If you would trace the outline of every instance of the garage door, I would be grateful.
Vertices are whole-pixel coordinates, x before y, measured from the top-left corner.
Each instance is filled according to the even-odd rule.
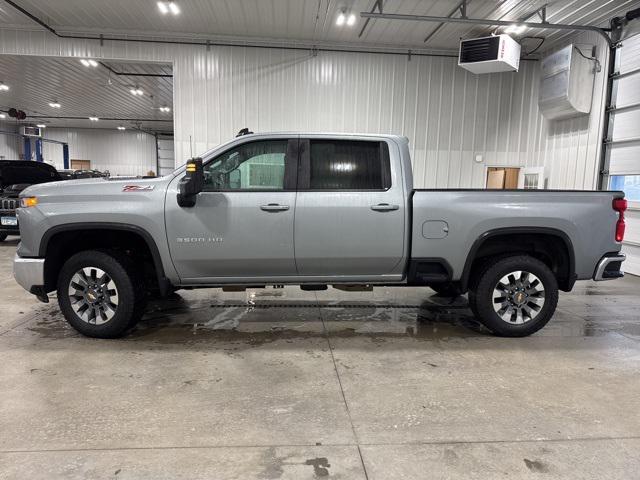
[[[165,136],[158,136],[158,164],[159,170],[158,175],[163,176],[173,172],[175,168],[174,149],[174,142],[173,137]]]
[[[617,73],[613,85],[613,104],[615,108],[611,114],[610,133],[607,151],[609,163],[609,188],[624,191],[629,202],[629,210],[626,217],[627,228],[623,250],[629,258],[623,265],[628,273],[640,275],[640,34],[623,40],[617,56]]]

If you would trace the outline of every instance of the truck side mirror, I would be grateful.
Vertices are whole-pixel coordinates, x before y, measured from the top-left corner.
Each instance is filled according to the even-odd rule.
[[[202,158],[193,158],[188,161],[186,167],[186,175],[179,181],[179,192],[177,195],[177,202],[180,207],[193,207],[196,203],[196,197],[203,189],[204,180]]]

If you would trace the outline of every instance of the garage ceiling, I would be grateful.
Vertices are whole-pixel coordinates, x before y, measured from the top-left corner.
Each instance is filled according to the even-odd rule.
[[[61,32],[110,33],[125,33],[140,36],[149,36],[238,40],[269,41],[294,40],[302,43],[318,45],[354,45],[383,47],[445,49],[455,48],[460,38],[492,31],[488,28],[448,24],[441,27],[433,23],[372,20],[360,38],[359,34],[365,21],[358,16],[359,12],[372,10],[376,0],[175,0],[182,12],[178,16],[162,15],[157,8],[156,0],[120,0],[98,1],[76,0],[12,0],[17,4]],[[547,4],[547,21],[554,23],[604,25],[613,16],[620,15],[640,4],[637,0],[468,0],[468,17],[519,20]],[[452,14],[460,0],[384,0],[384,12],[420,15],[445,16]],[[4,1],[0,0],[0,24],[33,28],[37,24]],[[336,25],[335,19],[343,8],[358,15],[356,25],[349,27]],[[548,38],[548,46],[571,32],[537,31]]]
[[[29,118],[23,123],[32,124],[43,123],[50,127],[115,128],[120,125],[130,128],[140,128],[150,131],[173,132],[173,112],[163,112],[158,109],[165,106],[172,108],[173,88],[172,69],[171,65],[144,63],[104,62],[95,68],[82,66],[79,59],[0,55],[0,80],[12,87],[8,92],[0,92],[0,110],[6,112],[10,107],[25,111]],[[131,95],[130,90],[135,87],[142,90],[145,94],[138,96]],[[88,120],[89,115],[99,117],[101,121],[93,122]],[[61,108],[51,108],[49,102],[61,103]]]

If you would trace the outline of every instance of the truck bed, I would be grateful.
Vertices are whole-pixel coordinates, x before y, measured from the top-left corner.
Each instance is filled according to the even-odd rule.
[[[410,256],[413,262],[423,259],[446,259],[445,269],[449,269],[450,280],[458,280],[462,277],[466,260],[481,241],[488,236],[504,233],[518,233],[523,235],[539,233],[553,234],[562,237],[572,251],[576,279],[591,279],[596,262],[606,253],[619,250],[614,241],[615,227],[618,215],[612,208],[612,199],[624,197],[623,192],[617,191],[518,190],[445,189],[414,189],[409,200],[412,210],[412,226]]]

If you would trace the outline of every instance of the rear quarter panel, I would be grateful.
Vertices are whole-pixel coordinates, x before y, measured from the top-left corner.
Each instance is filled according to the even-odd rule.
[[[488,232],[497,229],[513,227],[539,227],[555,229],[565,233],[572,243],[575,259],[575,268],[578,279],[590,279],[597,262],[605,253],[619,251],[622,245],[614,241],[615,227],[618,215],[612,208],[612,198],[622,197],[622,192],[614,192],[522,190],[518,191],[474,190],[416,190],[413,195],[413,220],[411,252],[411,258],[444,258],[453,269],[453,280],[460,280],[468,256],[475,241]],[[449,229],[447,236],[440,239],[428,239],[423,236],[423,226],[426,221],[446,221]]]

